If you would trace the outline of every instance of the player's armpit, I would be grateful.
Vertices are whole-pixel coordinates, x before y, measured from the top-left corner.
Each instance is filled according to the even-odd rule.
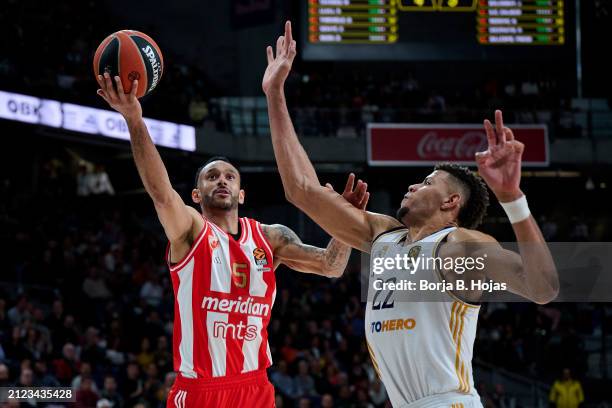
[[[331,189],[318,185],[312,185],[296,191],[288,198],[290,202],[302,210],[331,236],[348,245],[363,252],[370,252],[372,241],[377,235],[394,227],[403,226],[398,220],[389,216],[365,211],[355,207],[344,199],[344,197]]]
[[[284,264],[290,268],[301,272],[317,274],[330,277],[338,277],[342,275],[346,266],[351,249],[350,247],[337,241],[332,239],[326,249],[304,244],[297,235],[288,227],[278,224],[272,225],[262,225],[263,232],[273,248],[275,261]]]

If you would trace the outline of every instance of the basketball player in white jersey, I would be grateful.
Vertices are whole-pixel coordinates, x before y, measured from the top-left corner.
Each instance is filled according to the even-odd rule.
[[[320,185],[315,171],[297,137],[285,102],[284,85],[296,53],[296,42],[292,39],[291,26],[287,21],[284,36],[278,37],[275,54],[271,46],[267,48],[268,65],[261,85],[267,98],[273,146],[287,199],[307,214],[332,236],[364,252],[383,247],[385,252],[414,254],[429,246],[428,255],[457,260],[461,257],[476,258],[486,253],[487,259],[483,271],[464,272],[465,281],[493,280],[506,283],[508,290],[540,304],[550,302],[557,296],[559,284],[555,265],[538,226],[529,211],[525,197],[520,189],[521,159],[524,145],[515,139],[511,130],[504,126],[501,111],[496,111],[496,126],[485,120],[488,150],[477,154],[475,158],[480,174],[509,215],[521,254],[503,249],[493,237],[475,230],[484,217],[488,203],[488,194],[482,179],[463,167],[447,164],[438,166],[421,182],[409,186],[395,218],[354,208],[339,195]],[[470,290],[459,293],[440,292],[444,300],[436,302],[395,301],[393,291],[376,290],[374,297],[368,297],[366,316],[366,337],[373,363],[387,390],[393,407],[462,408],[482,406],[473,383],[471,362],[481,290]],[[454,270],[439,270],[433,269],[429,279],[454,281]],[[387,281],[390,275],[370,273],[369,289],[371,293],[375,280]],[[397,278],[397,273],[391,272],[390,280]]]
[[[109,75],[97,78],[100,86],[98,94],[125,118],[128,125],[135,163],[146,190],[150,196],[169,241],[166,258],[169,266],[175,295],[175,310],[173,344],[174,369],[178,374],[168,398],[167,407],[239,407],[268,408],[274,406],[274,389],[267,377],[266,370],[272,363],[267,337],[267,328],[276,292],[274,269],[282,263],[296,270],[331,277],[342,276],[352,248],[334,239],[323,249],[303,244],[293,231],[282,225],[263,225],[255,220],[238,217],[238,206],[244,202],[245,194],[240,185],[240,172],[224,157],[213,158],[197,170],[192,199],[200,208],[201,212],[186,204],[173,188],[162,160],[148,132],[136,94],[138,85],[136,80],[129,95],[124,93],[119,77],[115,77],[116,89]],[[343,194],[347,200],[362,210],[366,207],[369,196],[365,184],[360,181],[354,190],[352,175]]]

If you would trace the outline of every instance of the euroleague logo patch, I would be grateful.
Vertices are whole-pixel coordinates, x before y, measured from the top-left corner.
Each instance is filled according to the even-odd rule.
[[[261,248],[256,248],[253,250],[253,254],[256,264],[260,266],[262,265],[266,265],[268,263],[265,251]]]

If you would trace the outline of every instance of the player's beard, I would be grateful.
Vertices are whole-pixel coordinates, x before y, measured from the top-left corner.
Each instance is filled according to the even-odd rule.
[[[228,211],[238,207],[238,195],[231,195],[230,200],[224,199],[219,199],[214,196],[214,192],[209,195],[204,197],[204,201],[203,203],[204,207],[220,210],[224,210]]]

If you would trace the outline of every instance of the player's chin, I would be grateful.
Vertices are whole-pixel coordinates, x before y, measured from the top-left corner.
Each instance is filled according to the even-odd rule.
[[[396,217],[400,222],[404,217],[409,211],[408,207],[403,205],[396,211]],[[403,204],[403,202],[401,203]]]

